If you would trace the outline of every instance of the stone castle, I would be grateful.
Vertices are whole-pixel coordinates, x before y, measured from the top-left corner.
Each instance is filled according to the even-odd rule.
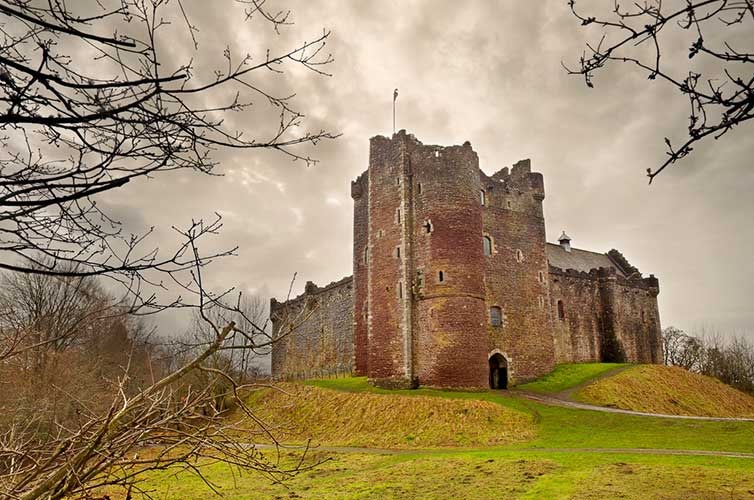
[[[615,361],[653,363],[662,362],[658,305],[659,281],[651,274],[647,279],[616,250],[600,253],[572,248],[564,231],[557,244],[546,243],[543,210],[544,191],[543,174],[532,172],[529,160],[523,160],[490,176],[480,170],[478,157],[468,142],[460,146],[425,145],[403,130],[389,138],[378,135],[370,140],[369,168],[351,184],[354,207],[353,275],[321,288],[308,281],[303,295],[283,303],[271,300],[273,327],[272,373],[276,379],[303,378],[349,373],[368,377],[372,384],[385,387],[436,386],[440,387],[501,388],[541,376],[560,363]]]

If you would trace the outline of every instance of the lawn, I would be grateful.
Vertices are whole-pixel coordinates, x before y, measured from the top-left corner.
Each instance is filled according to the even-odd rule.
[[[532,382],[516,386],[516,388],[539,393],[556,393],[573,388],[579,385],[595,378],[609,371],[628,365],[624,363],[580,363],[578,364],[565,364],[559,365],[550,373]]]
[[[305,471],[279,485],[257,473],[242,473],[226,465],[216,463],[202,467],[203,475],[229,500],[276,499],[384,499],[402,498],[430,499],[491,498],[531,499],[588,499],[621,498],[631,500],[687,499],[722,500],[750,498],[754,495],[754,460],[711,457],[668,456],[629,454],[487,451],[389,455],[350,454],[318,452],[314,459],[330,459],[312,470]],[[150,490],[153,497],[163,500],[195,500],[212,498],[211,492],[199,478],[187,472],[162,471],[154,473],[143,487]],[[283,460],[290,464],[297,459],[296,453],[288,453]],[[123,500],[122,494],[111,490],[111,498]]]
[[[476,399],[498,403],[504,406],[531,414],[537,425],[537,437],[533,440],[508,446],[523,448],[533,447],[552,448],[647,448],[750,452],[754,449],[754,422],[720,422],[716,421],[676,420],[564,408],[544,405],[498,391],[476,392],[450,391],[427,389],[393,391],[375,388],[369,385],[364,377],[353,377],[307,381],[309,385],[350,392],[366,392],[382,394],[398,394],[410,396],[427,396],[449,398]]]
[[[653,449],[676,450],[708,450],[750,452],[754,449],[754,423],[676,420],[589,411],[542,405],[501,391],[469,392],[428,389],[389,391],[370,387],[363,377],[309,381],[299,389],[309,388],[315,399],[304,398],[303,405],[314,405],[299,415],[315,426],[329,422],[336,427],[318,435],[319,445],[330,446],[342,443],[373,445],[376,439],[405,439],[401,432],[370,437],[370,433],[383,433],[385,429],[353,426],[346,419],[357,417],[348,412],[367,412],[370,420],[384,411],[386,421],[405,418],[400,414],[426,412],[425,421],[457,418],[459,408],[476,408],[480,401],[498,405],[517,414],[526,414],[537,430],[518,442],[491,447],[401,450],[388,454],[319,449],[309,452],[304,463],[323,462],[277,484],[259,473],[243,472],[221,463],[199,462],[203,475],[227,499],[389,499],[393,498],[442,499],[479,498],[542,499],[590,499],[621,498],[631,500],[690,499],[713,500],[754,498],[754,459],[713,456],[669,455]],[[214,498],[203,480],[183,469],[171,469],[152,473],[142,486],[159,500],[195,500]],[[287,466],[302,458],[299,451],[284,451],[280,457],[270,450],[262,451],[267,458]],[[109,490],[112,499],[124,500],[123,493]],[[431,398],[453,400],[433,406]],[[346,420],[332,423],[335,413]],[[625,449],[648,449],[645,454]],[[489,410],[485,404],[477,408],[483,412]],[[383,396],[362,398],[353,395]],[[322,404],[323,412],[313,411]]]

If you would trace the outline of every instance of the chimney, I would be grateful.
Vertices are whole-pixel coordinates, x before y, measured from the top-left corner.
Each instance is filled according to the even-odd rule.
[[[570,253],[571,251],[571,246],[570,244],[571,238],[563,231],[562,235],[558,238],[558,241],[560,245],[565,251]]]

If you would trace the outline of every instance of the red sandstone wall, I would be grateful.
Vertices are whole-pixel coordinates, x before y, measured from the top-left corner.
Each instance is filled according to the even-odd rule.
[[[369,191],[367,171],[352,182],[351,192],[354,203],[353,244],[353,271],[354,289],[353,293],[354,299],[353,303],[354,333],[354,375],[359,376],[366,376],[368,372],[368,262],[369,255],[368,248],[368,209]]]
[[[386,385],[407,383],[411,375],[407,371],[409,360],[406,356],[407,340],[404,318],[404,301],[408,296],[403,270],[403,256],[397,258],[396,249],[402,245],[405,214],[401,213],[400,220],[397,214],[402,205],[402,197],[406,166],[403,142],[399,139],[393,140],[378,136],[370,140],[370,157],[368,173],[368,230],[369,252],[368,275],[368,307],[370,316],[368,330],[368,376],[376,383]],[[402,283],[403,291],[399,291]]]
[[[515,165],[509,175],[507,168],[491,177],[481,174],[487,202],[483,209],[484,233],[493,239],[493,254],[484,258],[485,270],[486,302],[485,321],[489,339],[488,344],[490,352],[494,349],[501,351],[508,357],[509,379],[519,382],[535,378],[552,370],[555,360],[552,331],[549,315],[548,298],[548,267],[545,249],[545,228],[542,207],[544,188],[541,173],[531,173],[529,160],[525,160]],[[491,326],[489,319],[489,307],[498,306],[503,310],[503,326]]]
[[[550,299],[548,305],[552,319],[555,348],[556,363],[601,362],[601,324],[603,313],[597,274],[575,273],[568,274],[557,268],[550,268],[549,278],[550,282]],[[559,318],[557,304],[559,300],[563,301],[565,314],[563,319]]]
[[[482,238],[482,219],[479,192],[480,188],[478,158],[470,145],[444,147],[424,145],[416,141],[409,141],[413,199],[413,229],[412,233],[413,255],[411,274],[414,278],[415,288],[413,315],[413,332],[414,372],[420,384],[435,386],[486,387],[488,382],[487,342],[484,324],[485,319]],[[440,282],[439,274],[442,270],[445,281]],[[431,232],[427,232],[427,224],[431,224]],[[416,282],[421,274],[421,286]]]
[[[556,358],[557,363],[612,361],[642,363],[658,363],[662,361],[661,335],[657,297],[659,290],[655,277],[643,279],[637,276],[629,280],[605,269],[595,270],[588,273],[550,268],[550,307],[555,338]],[[558,319],[557,300],[564,302],[565,319]]]

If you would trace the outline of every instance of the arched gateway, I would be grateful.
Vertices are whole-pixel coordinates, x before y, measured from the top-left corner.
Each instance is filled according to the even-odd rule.
[[[508,366],[506,358],[501,353],[494,353],[489,359],[489,383],[491,389],[507,389],[508,383]]]

